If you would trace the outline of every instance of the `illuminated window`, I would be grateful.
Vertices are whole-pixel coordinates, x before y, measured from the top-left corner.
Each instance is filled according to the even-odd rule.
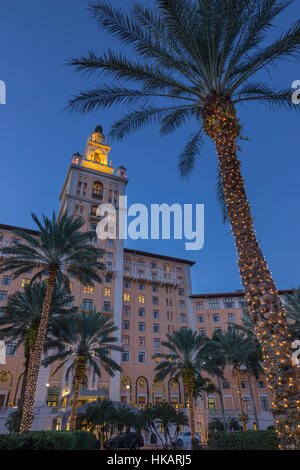
[[[145,337],[138,337],[138,345],[141,347],[145,347]]]
[[[160,361],[160,356],[159,355],[155,355],[154,357],[154,361],[155,363],[159,363]]]
[[[25,286],[30,284],[30,279],[26,278],[23,278],[22,281],[22,287],[26,287]]]
[[[160,405],[162,402],[162,397],[160,396],[155,396],[155,405]]]
[[[126,292],[124,292],[123,295],[123,300],[126,301],[130,301],[130,293]]]
[[[92,194],[92,198],[95,199],[102,200],[103,198],[103,184],[99,181],[95,181],[93,185]]]
[[[214,397],[210,397],[209,399],[208,397],[208,409],[213,410],[215,409],[215,399]]]
[[[123,344],[125,345],[129,345],[129,336],[127,335],[123,335],[122,340]]]
[[[138,297],[138,302],[141,303],[145,303],[145,296],[141,294],[139,294]]]
[[[111,294],[111,288],[105,287],[104,292],[104,296],[109,296],[110,298]]]
[[[138,399],[138,406],[141,407],[146,407],[146,397],[142,396],[139,396]]]
[[[84,286],[84,293],[91,294],[95,293],[94,292],[94,287],[92,286]]]

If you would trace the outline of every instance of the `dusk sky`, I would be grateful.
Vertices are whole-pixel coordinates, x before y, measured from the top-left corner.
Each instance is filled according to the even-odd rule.
[[[0,5],[1,79],[5,81],[7,88],[7,105],[0,105],[1,134],[0,145],[1,165],[0,192],[1,202],[0,223],[34,228],[30,212],[49,214],[60,207],[58,198],[74,152],[82,153],[88,136],[98,123],[107,135],[111,124],[126,111],[120,107],[105,111],[99,111],[86,115],[68,113],[63,109],[72,95],[109,79],[79,73],[65,63],[69,58],[85,55],[91,50],[99,55],[107,48],[119,47],[118,43],[102,31],[90,17],[85,0],[40,0],[14,1],[2,0]],[[129,183],[127,187],[128,203],[143,203],[148,206],[152,203],[205,203],[205,245],[201,251],[185,251],[185,241],[142,240],[125,242],[127,247],[194,260],[196,264],[192,269],[193,293],[234,291],[241,288],[234,242],[229,226],[223,223],[216,197],[216,179],[217,159],[213,144],[207,141],[192,177],[187,181],[180,178],[177,168],[177,158],[189,135],[192,125],[188,125],[169,137],[160,138],[157,125],[132,135],[121,142],[111,142],[112,149],[110,155],[114,169],[123,164],[128,170]],[[299,113],[269,110],[256,104],[238,109],[245,134],[250,140],[242,143],[242,168],[258,238],[278,288],[297,287],[300,282],[299,269],[300,263],[299,174],[300,170],[299,147]],[[265,80],[281,87],[290,87],[294,80],[300,80],[300,63],[285,61],[264,75]],[[288,10],[280,16],[275,33],[279,36],[299,15],[299,0],[296,0]],[[134,2],[130,0],[113,0],[112,4],[127,7]]]

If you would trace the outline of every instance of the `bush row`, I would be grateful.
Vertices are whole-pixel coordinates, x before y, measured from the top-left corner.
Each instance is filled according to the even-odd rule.
[[[208,448],[214,450],[278,450],[279,443],[277,435],[274,430],[264,430],[262,431],[231,432],[216,432],[211,434],[208,441]]]
[[[96,437],[93,433],[84,431],[34,431],[29,433],[16,433],[0,436],[0,450],[95,450]]]

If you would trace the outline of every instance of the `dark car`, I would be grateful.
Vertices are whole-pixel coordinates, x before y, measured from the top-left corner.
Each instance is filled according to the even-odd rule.
[[[131,432],[127,433],[121,433],[119,437],[115,436],[114,436],[110,439],[105,441],[104,444],[104,448],[106,449],[110,449],[125,448],[138,450],[139,448],[144,446],[144,441],[143,436],[135,432]]]

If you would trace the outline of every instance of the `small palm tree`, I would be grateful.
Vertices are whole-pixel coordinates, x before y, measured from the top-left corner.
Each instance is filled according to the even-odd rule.
[[[180,419],[178,419],[177,413],[173,406],[169,403],[165,402],[155,406],[155,413],[156,421],[163,430],[164,437],[164,441],[163,448],[168,450],[169,444],[172,440],[169,429],[172,425],[176,426],[175,430],[181,423],[183,419],[184,421],[184,425],[188,424],[188,420],[185,415],[185,420],[181,414]]]
[[[41,278],[46,272],[47,276],[47,287],[41,315],[41,320],[33,351],[31,355],[25,392],[23,411],[20,430],[22,432],[30,431],[33,418],[34,401],[44,345],[47,330],[48,318],[53,293],[56,282],[63,282],[69,287],[69,276],[76,278],[84,285],[93,285],[93,281],[102,282],[99,273],[105,266],[97,260],[103,256],[103,250],[98,249],[91,244],[95,232],[80,232],[85,222],[80,218],[73,219],[64,214],[57,220],[54,212],[51,219],[43,215],[41,222],[36,215],[31,215],[39,230],[39,234],[34,236],[23,230],[14,230],[15,234],[22,238],[20,245],[2,248],[1,252],[7,256],[0,268],[0,272],[11,271],[14,279],[31,269],[38,269],[31,282]]]
[[[114,323],[106,315],[92,311],[87,314],[84,312],[77,312],[67,319],[62,318],[55,323],[54,334],[54,339],[47,344],[47,348],[57,347],[56,353],[44,359],[43,364],[46,366],[56,361],[61,361],[53,373],[53,375],[66,364],[66,377],[67,381],[71,370],[73,373],[73,383],[74,385],[73,398],[70,421],[70,429],[75,430],[80,386],[84,385],[86,381],[86,376],[88,369],[93,370],[96,375],[101,376],[101,367],[112,377],[116,371],[122,371],[121,367],[110,357],[109,352],[115,350],[119,351],[123,349],[115,344],[118,340],[113,334],[117,329]]]
[[[192,439],[196,438],[193,397],[196,377],[202,369],[211,374],[221,373],[216,362],[212,359],[212,355],[203,344],[203,338],[197,335],[197,333],[187,328],[181,328],[180,330],[174,331],[172,335],[167,335],[167,341],[163,341],[162,344],[169,352],[159,355],[162,360],[155,368],[156,373],[155,380],[163,380],[168,376],[177,380],[181,377],[188,397],[189,406],[190,422]]]
[[[81,423],[81,427],[87,425],[93,433],[96,429],[98,432],[98,437],[100,444],[101,449],[103,449],[104,433],[108,426],[112,425],[115,415],[116,410],[114,405],[112,401],[104,398],[105,399],[99,399],[95,402],[85,404],[83,409],[77,417],[76,424],[79,422]]]
[[[18,348],[21,344],[24,346],[24,355],[25,359],[23,380],[20,400],[18,405],[19,411],[22,415],[26,381],[27,380],[30,358],[37,338],[43,304],[46,295],[47,285],[45,282],[36,282],[24,286],[24,291],[17,291],[9,296],[6,306],[2,308],[3,314],[0,319],[0,339],[5,339],[8,341],[15,342]],[[53,292],[49,314],[47,334],[49,337],[52,333],[52,325],[61,314],[65,316],[73,313],[77,310],[76,307],[67,307],[72,303],[74,298],[70,295],[69,291],[59,285],[56,285]]]
[[[132,50],[130,58],[126,53],[109,50],[98,57],[92,52],[86,57],[74,58],[70,62],[78,70],[106,74],[109,78],[109,84],[101,83],[94,89],[82,92],[69,102],[69,110],[86,112],[123,105],[130,109],[112,126],[111,137],[121,139],[132,132],[158,121],[161,135],[169,134],[188,122],[193,121],[195,127],[179,157],[179,169],[183,176],[189,175],[195,167],[195,159],[206,136],[213,142],[218,156],[218,193],[225,217],[229,218],[239,257],[239,268],[250,313],[263,348],[264,360],[270,390],[273,396],[274,415],[282,446],[294,448],[299,439],[297,424],[299,382],[291,358],[285,310],[258,242],[237,154],[241,130],[237,108],[242,104],[259,103],[279,108],[300,109],[292,103],[290,88],[278,89],[262,79],[261,73],[278,64],[282,59],[298,57],[300,47],[300,22],[298,18],[285,32],[270,40],[268,34],[274,30],[276,18],[293,2],[289,0],[155,0],[153,9],[144,6],[143,2],[135,3],[128,14],[104,1],[97,1],[90,7],[93,17],[102,28]]]
[[[252,335],[248,337],[243,330],[232,325],[224,332],[220,330],[215,331],[210,344],[211,350],[217,350],[223,357],[224,365],[231,365],[233,368],[237,385],[240,408],[240,417],[244,431],[247,431],[247,416],[244,409],[244,404],[242,394],[240,371],[240,366],[248,364],[253,361],[254,354],[257,350],[257,343]]]

